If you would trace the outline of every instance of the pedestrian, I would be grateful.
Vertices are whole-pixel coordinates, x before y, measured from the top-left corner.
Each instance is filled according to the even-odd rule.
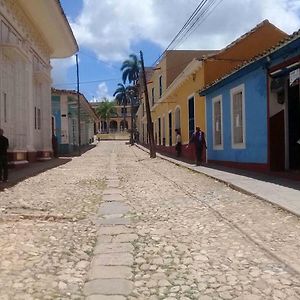
[[[58,156],[58,143],[57,138],[53,132],[52,137],[52,145],[53,153],[53,157],[57,158]]]
[[[8,178],[8,156],[7,151],[9,146],[9,142],[7,138],[3,135],[4,131],[0,127],[0,181],[7,182]]]
[[[190,139],[189,143],[187,147],[192,144],[194,144],[194,148],[196,156],[196,165],[198,166],[202,163],[203,153],[204,148],[207,149],[204,132],[198,126],[197,125],[196,130],[192,135]]]
[[[177,157],[180,157],[181,155],[182,141],[180,131],[179,129],[175,129],[176,137],[176,143],[175,148],[177,155]]]

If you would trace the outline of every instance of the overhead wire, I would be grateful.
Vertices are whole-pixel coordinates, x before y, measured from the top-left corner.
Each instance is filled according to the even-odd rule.
[[[199,23],[194,25],[196,25],[195,27],[191,27],[188,32],[187,32],[185,37],[180,41],[178,42],[174,48],[174,49],[178,47],[184,43],[190,36],[190,35],[196,31],[199,27],[207,18],[213,11],[213,10],[217,8],[223,0],[219,0],[219,2],[216,1],[218,0],[212,0],[212,1],[207,8],[203,13],[203,19],[198,22]],[[209,10],[212,6],[212,8],[209,12]]]
[[[185,23],[179,31],[168,45],[161,55],[159,56],[153,64],[154,65],[161,59],[164,54],[178,38],[189,25],[199,12],[201,9],[205,4],[208,0],[202,0],[197,6],[195,10],[194,10],[192,14]]]
[[[196,8],[180,30],[179,31],[168,45],[166,48],[158,58],[153,64],[153,66],[157,64],[163,56],[166,51],[168,50],[172,50],[176,48],[180,45],[196,30],[213,11],[223,0],[218,0],[220,1],[216,4],[217,0],[202,0],[197,6]]]
[[[114,81],[118,81],[121,79],[119,78],[110,78],[106,79],[102,79],[90,81],[84,81],[78,82],[81,84],[89,84],[101,82]],[[77,82],[73,82],[71,83],[55,83],[56,86],[61,85],[72,85],[77,84]]]

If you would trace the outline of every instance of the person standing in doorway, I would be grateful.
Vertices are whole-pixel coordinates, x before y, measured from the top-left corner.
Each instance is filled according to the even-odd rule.
[[[177,157],[180,157],[181,155],[182,142],[181,137],[180,131],[179,129],[175,129],[176,137],[176,143],[175,148],[177,155]]]
[[[8,178],[8,156],[7,151],[9,146],[9,142],[7,138],[3,135],[4,131],[0,127],[0,180],[4,182],[7,182]]]
[[[201,164],[203,160],[203,150],[207,148],[205,139],[205,135],[203,131],[199,128],[201,127],[196,127],[196,130],[192,135],[190,139],[188,147],[190,144],[194,144],[195,153],[196,155],[196,164],[197,166],[201,165]]]

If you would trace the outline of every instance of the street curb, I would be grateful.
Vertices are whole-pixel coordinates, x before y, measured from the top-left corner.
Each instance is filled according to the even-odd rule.
[[[268,202],[270,204],[278,209],[282,209],[283,210],[291,213],[297,217],[300,218],[300,213],[298,213],[285,206],[275,203],[268,199],[258,195],[237,185],[214,176],[206,173],[200,170],[197,170],[191,167],[187,166],[180,162],[173,158],[170,158],[159,153],[158,152],[157,156],[162,159],[172,163],[176,165],[187,169],[193,172],[202,174],[209,178],[213,179],[219,182],[224,184],[232,189],[249,196],[255,197],[257,199]],[[138,148],[145,152],[149,153],[151,151],[145,147],[141,145],[135,143],[134,145]]]

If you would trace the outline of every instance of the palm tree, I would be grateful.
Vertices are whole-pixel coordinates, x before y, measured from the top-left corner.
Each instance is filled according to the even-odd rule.
[[[130,98],[128,96],[128,91],[124,84],[119,83],[118,86],[118,87],[115,91],[113,95],[114,96],[116,100],[119,105],[123,105],[124,110],[123,113],[123,117],[124,127],[125,129],[126,120],[126,116],[125,111],[126,105],[130,102]]]
[[[128,79],[129,84],[133,83],[135,85],[137,84],[137,80],[138,80],[141,67],[141,63],[140,62],[135,54],[130,54],[128,59],[124,61],[121,67],[121,71],[123,71],[122,78],[124,85]]]
[[[133,144],[133,98],[138,93],[134,92],[137,90],[136,88],[140,72],[141,66],[141,62],[140,62],[135,54],[131,54],[128,59],[124,61],[121,67],[121,71],[123,71],[122,77],[124,85],[128,79],[129,84],[133,83],[133,87],[130,88],[128,94],[130,99],[131,107],[131,134],[130,141],[132,146]]]
[[[107,127],[107,129],[109,125],[108,122],[111,117],[116,114],[115,102],[111,101],[110,102],[107,98],[103,98],[102,100],[96,109],[96,112],[97,114],[100,118],[101,119],[106,121]]]

